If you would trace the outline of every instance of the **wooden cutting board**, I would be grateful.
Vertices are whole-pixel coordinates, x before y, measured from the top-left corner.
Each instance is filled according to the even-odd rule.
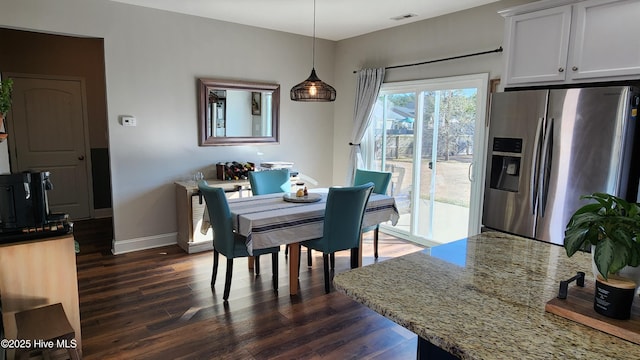
[[[630,320],[620,320],[607,317],[598,313],[593,309],[595,289],[593,282],[585,281],[585,286],[581,287],[573,285],[569,289],[567,299],[561,299],[555,298],[547,302],[545,306],[546,311],[577,322],[640,345],[640,299],[636,298],[632,308]]]

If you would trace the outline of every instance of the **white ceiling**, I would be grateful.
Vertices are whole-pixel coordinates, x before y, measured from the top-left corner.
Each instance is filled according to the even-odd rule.
[[[450,13],[498,1],[492,0],[316,0],[316,37],[335,41]],[[313,35],[313,9],[314,5],[312,0],[111,0],[118,2],[221,20],[236,23],[309,36]],[[412,13],[418,16],[400,20],[390,19]]]

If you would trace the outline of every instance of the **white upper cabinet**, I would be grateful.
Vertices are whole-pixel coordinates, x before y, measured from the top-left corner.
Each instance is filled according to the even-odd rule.
[[[572,1],[542,1],[500,12],[505,18],[505,86],[525,86],[549,84],[568,84],[582,82],[611,81],[640,78],[640,19],[640,0],[587,0],[578,2]],[[565,5],[550,7],[559,3]]]
[[[508,78],[507,84],[515,84],[537,82],[560,81],[565,80],[565,70],[568,54],[571,20],[571,6],[561,6],[563,7],[549,9],[508,17],[506,21],[507,30],[505,38],[506,50],[506,61]]]
[[[573,9],[575,22],[574,33],[570,55],[571,79],[583,79],[599,77],[614,77],[631,75],[640,78],[640,0],[613,1],[589,0],[574,5]]]

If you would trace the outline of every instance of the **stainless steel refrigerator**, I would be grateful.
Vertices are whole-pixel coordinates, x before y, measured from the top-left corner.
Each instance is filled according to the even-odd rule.
[[[515,91],[493,94],[491,101],[488,156],[483,213],[483,225],[488,228],[563,245],[565,228],[573,212],[586,203],[580,196],[597,192],[610,193],[636,202],[638,198],[638,147],[636,123],[640,93],[637,88],[621,86]]]

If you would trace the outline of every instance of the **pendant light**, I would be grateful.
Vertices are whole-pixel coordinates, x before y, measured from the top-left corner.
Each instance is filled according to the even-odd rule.
[[[336,91],[333,87],[319,79],[315,70],[315,44],[316,38],[315,33],[316,1],[314,0],[313,38],[312,69],[310,76],[304,81],[294,86],[290,92],[290,97],[293,101],[316,102],[330,102],[336,100]]]

